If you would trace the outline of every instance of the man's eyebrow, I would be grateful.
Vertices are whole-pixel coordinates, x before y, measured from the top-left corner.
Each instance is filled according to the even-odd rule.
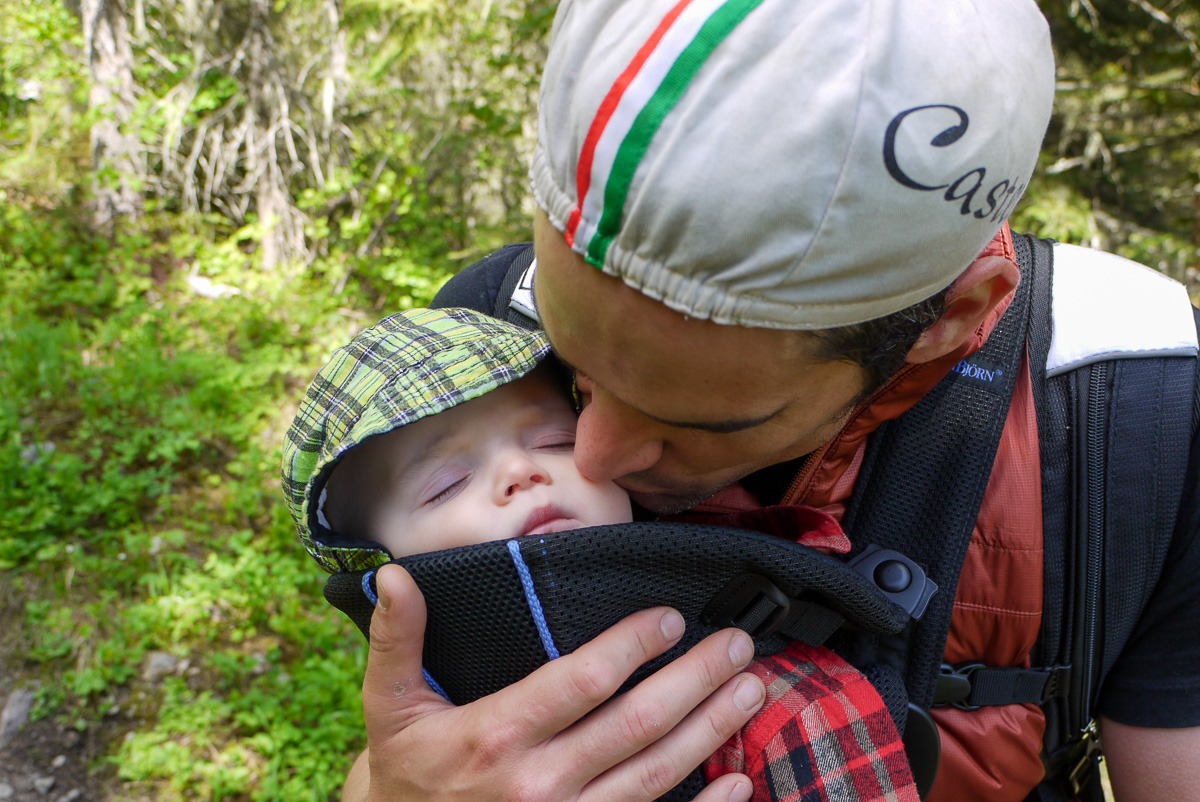
[[[697,430],[714,433],[731,433],[748,430],[761,425],[773,419],[783,411],[784,406],[771,412],[757,417],[728,419],[716,421],[681,421],[661,417],[639,410],[643,415],[661,424],[677,428]],[[573,375],[582,372],[565,359],[557,349],[551,344],[552,353],[569,373]]]

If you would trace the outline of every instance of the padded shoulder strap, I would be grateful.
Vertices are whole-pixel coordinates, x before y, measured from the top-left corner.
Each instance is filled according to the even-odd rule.
[[[1046,355],[1046,376],[1051,377],[1097,362],[1158,357],[1194,357],[1197,353],[1197,336],[1192,308],[1186,288],[1163,274],[1119,256],[1078,246],[1054,243],[1052,247],[1054,267],[1051,285],[1053,298],[1051,338]]]
[[[947,635],[958,578],[990,474],[1024,352],[1032,281],[1026,266],[1014,300],[983,348],[954,370],[905,415],[882,426],[871,439],[853,497],[843,522],[857,549],[860,543],[878,543],[906,554],[924,566],[939,589],[925,615],[915,626],[907,643],[894,645],[902,660],[911,703],[926,710],[932,702]]]
[[[516,253],[507,270],[504,280],[496,297],[492,316],[529,329],[538,329],[538,321],[532,295],[532,279],[536,263],[534,246],[530,242],[526,247]]]
[[[1197,318],[1183,288],[1158,273],[1113,255],[1057,244],[1053,246],[1054,278],[1036,309],[1030,339],[1043,474],[1045,560],[1043,628],[1034,659],[1044,665],[1070,665],[1069,694],[1047,704],[1046,756],[1052,784],[1039,788],[1040,799],[1099,798],[1099,783],[1093,781],[1098,753],[1093,717],[1098,690],[1126,643],[1158,579],[1175,525],[1197,418]]]

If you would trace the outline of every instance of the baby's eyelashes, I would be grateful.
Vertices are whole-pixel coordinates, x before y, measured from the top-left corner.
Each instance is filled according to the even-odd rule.
[[[469,479],[469,475],[458,473],[446,473],[434,477],[420,496],[422,506],[434,505],[451,497],[461,490]]]
[[[576,442],[575,435],[560,435],[556,437],[551,437],[543,438],[532,445],[532,449],[544,451],[552,451],[573,450]]]

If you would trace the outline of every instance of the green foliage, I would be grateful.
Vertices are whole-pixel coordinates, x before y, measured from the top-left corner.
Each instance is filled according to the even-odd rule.
[[[47,3],[36,0],[0,0],[0,71],[0,183],[18,186],[36,195],[60,193],[86,157],[87,130],[80,125],[75,112],[86,103],[86,84],[81,80],[85,70],[79,57],[82,46],[80,32],[63,3]]]
[[[1055,118],[1048,134],[1039,178],[1031,190],[1029,221],[1049,225],[1045,230],[1085,236],[1072,240],[1115,251],[1155,267],[1198,289],[1196,267],[1200,259],[1200,223],[1195,202],[1200,185],[1200,10],[1193,4],[1169,4],[1161,10],[1151,3],[1041,3],[1050,23],[1058,61],[1058,87]]]
[[[307,800],[333,797],[364,734],[357,698],[365,652],[361,636],[320,598],[321,574],[298,546],[278,489],[279,448],[290,410],[324,356],[370,320],[345,309],[316,274],[247,272],[254,231],[156,213],[109,240],[90,235],[72,208],[38,210],[1,193],[0,239],[15,245],[0,252],[0,379],[8,389],[0,398],[0,577],[19,576],[30,590],[19,635],[22,671],[43,679],[35,713],[81,730],[101,728],[109,711],[135,708],[140,722],[108,759],[117,780],[163,798]],[[149,658],[159,652],[176,656],[188,668],[156,689],[140,678]],[[395,284],[428,294],[435,277],[418,272],[413,278],[394,273]]]

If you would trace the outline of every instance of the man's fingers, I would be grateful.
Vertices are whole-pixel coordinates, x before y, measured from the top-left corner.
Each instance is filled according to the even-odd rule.
[[[380,568],[376,575],[376,587],[379,599],[370,624],[370,644],[363,686],[363,703],[369,743],[385,741],[396,734],[416,718],[449,705],[430,688],[423,678],[422,661],[426,608],[421,592],[406,570],[391,563]]]
[[[749,720],[760,707],[766,695],[761,680],[750,674],[735,675],[753,658],[753,643],[741,630],[725,630],[710,636],[689,651],[562,737],[571,741],[573,753],[579,758],[602,750],[614,756],[613,768],[587,785],[585,799],[653,799],[664,794],[691,772]]]
[[[753,795],[753,784],[747,776],[740,774],[730,774],[721,776],[705,787],[701,793],[695,798],[694,802],[750,802]]]
[[[556,736],[608,700],[640,665],[666,651],[682,637],[685,624],[678,612],[669,608],[653,608],[632,614],[570,654],[548,663],[519,682],[491,697],[498,705],[499,718],[525,723],[521,728],[529,744],[538,743]]]
[[[584,799],[657,799],[675,786],[718,749],[760,709],[766,694],[761,681],[752,674],[742,674],[731,680],[660,739],[589,784]],[[720,785],[706,790],[697,800],[750,800],[752,787],[748,780],[740,784],[735,777],[725,777]]]

